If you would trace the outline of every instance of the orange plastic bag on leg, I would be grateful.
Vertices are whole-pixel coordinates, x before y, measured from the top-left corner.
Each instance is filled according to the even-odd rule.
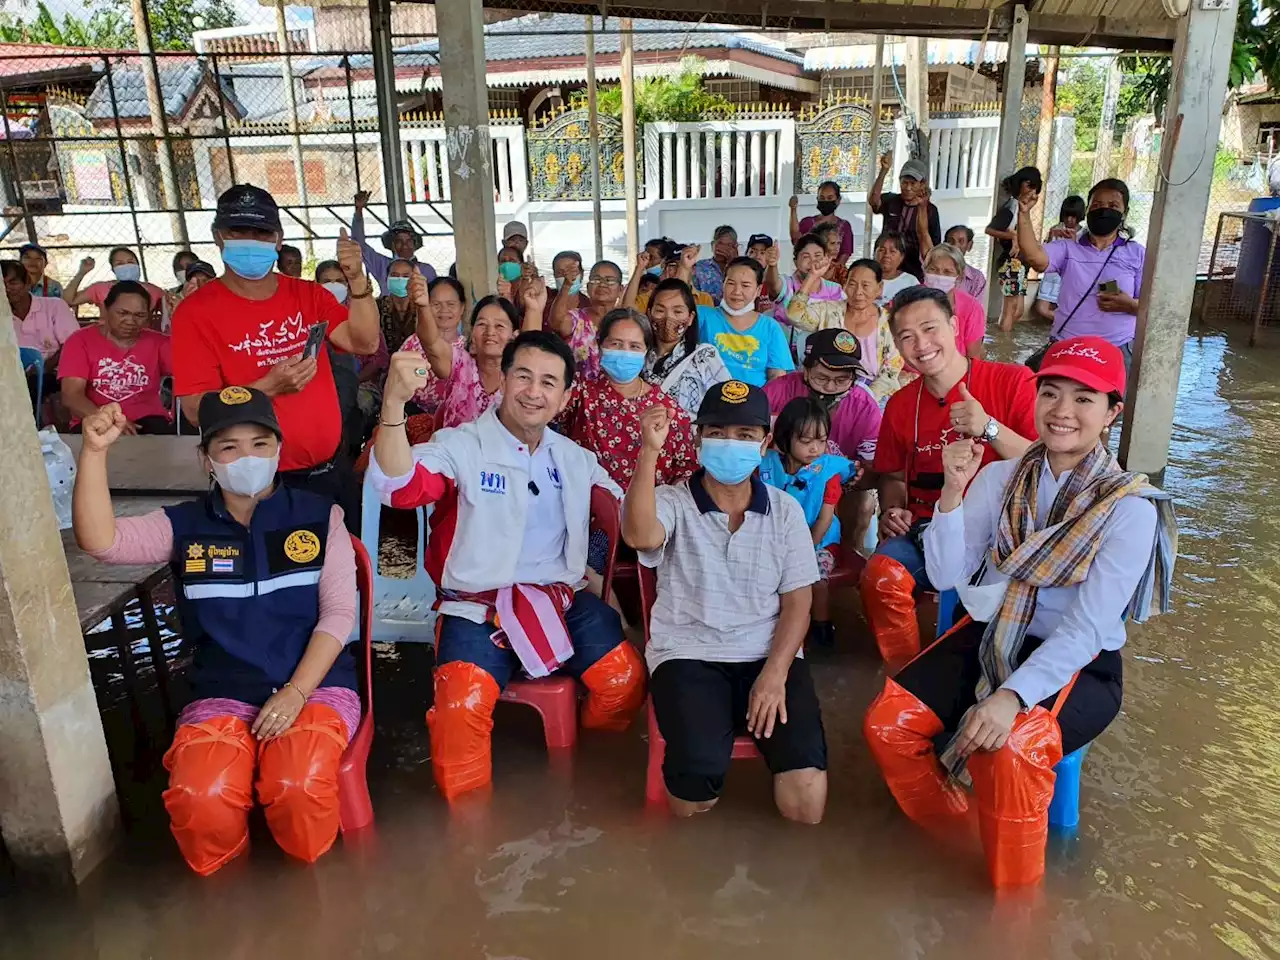
[[[868,560],[860,582],[860,590],[864,611],[882,657],[888,663],[901,664],[920,653],[920,635],[913,592],[916,584],[911,574],[900,562],[882,554],[875,554]]]
[[[255,743],[247,723],[234,717],[224,716],[179,727],[163,760],[164,768],[169,771],[169,787],[163,792],[163,800],[171,822],[171,830],[186,862],[201,876],[208,876],[245,850],[249,842],[248,813],[252,806],[252,787],[255,762]]]
[[[270,829],[279,846],[289,855],[305,862],[312,863],[330,849],[337,836],[339,825],[338,768],[348,741],[346,724],[332,707],[317,703],[307,703],[292,725],[279,736],[261,742],[259,748],[260,766],[257,790]]]
[[[968,799],[964,791],[947,776],[937,759],[932,738],[942,732],[943,724],[926,705],[891,678],[886,678],[884,688],[869,708],[864,720],[864,734],[887,785],[905,814],[911,819],[923,825],[948,830],[967,813]]]
[[[1054,792],[1055,774],[1053,769],[1062,757],[1061,734],[1056,719],[1044,708],[1037,706],[1016,719],[1010,736],[1004,747],[994,752],[976,752],[968,758],[968,765],[978,806],[981,836],[990,875],[994,886],[998,888],[1026,885],[1039,881],[1044,874],[1048,823],[1048,811]]]
[[[612,730],[618,732],[626,730],[643,704],[645,696],[645,665],[630,642],[625,640],[581,674],[581,680],[588,690],[588,695],[582,707],[581,720],[583,728]]]
[[[430,735],[433,771],[438,788],[447,799],[453,799],[466,792],[490,784],[492,779],[491,743],[492,715],[500,693],[497,683],[489,673],[477,665],[461,661],[453,661],[436,668],[434,674],[434,703],[427,713],[426,720]]]

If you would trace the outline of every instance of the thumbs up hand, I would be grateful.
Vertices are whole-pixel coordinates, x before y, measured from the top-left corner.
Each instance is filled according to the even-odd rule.
[[[951,427],[963,434],[972,437],[982,437],[989,421],[991,419],[978,400],[972,396],[965,381],[961,381],[958,387],[960,400],[952,404],[950,410]]]
[[[341,228],[336,250],[338,261],[348,282],[352,287],[352,293],[363,296],[368,287],[368,281],[363,276],[362,250],[359,244],[351,240],[345,227]]]

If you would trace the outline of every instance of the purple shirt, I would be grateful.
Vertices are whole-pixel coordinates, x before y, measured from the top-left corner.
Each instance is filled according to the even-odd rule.
[[[982,271],[970,265],[966,265],[964,276],[959,282],[959,288],[979,301],[983,301],[987,285],[986,278]]]
[[[876,444],[881,424],[881,411],[878,403],[868,388],[856,382],[853,387],[832,413],[829,441],[835,444],[846,457],[870,462],[874,460]],[[809,389],[800,370],[768,381],[764,390],[769,401],[771,414],[776,416],[790,400],[809,395]]]
[[[1115,281],[1120,292],[1137,299],[1141,288],[1146,249],[1139,243],[1118,238],[1110,247],[1098,250],[1085,232],[1078,240],[1058,239],[1044,245],[1049,261],[1048,270],[1062,276],[1055,321],[1051,336],[1055,339],[1092,335],[1102,337],[1120,347],[1135,340],[1136,314],[1108,313],[1099,308],[1097,297],[1099,284]]]
[[[854,249],[854,238],[851,224],[842,218],[835,218],[839,228],[839,234],[841,242],[839,252],[840,260],[842,264],[851,257]],[[817,217],[809,216],[801,220],[798,225],[802,234],[809,234],[815,227],[820,225]]]

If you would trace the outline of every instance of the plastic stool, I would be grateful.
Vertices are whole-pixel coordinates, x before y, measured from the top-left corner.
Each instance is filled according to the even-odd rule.
[[[374,818],[366,774],[367,763],[374,735],[372,652],[373,591],[373,564],[361,541],[353,536],[352,540],[356,563],[359,606],[358,622],[350,641],[360,643],[359,659],[363,661],[363,679],[362,716],[358,727],[341,757],[338,776],[340,826],[344,835],[358,831],[370,825]]]
[[[936,636],[940,637],[954,626],[955,614],[958,603],[958,592],[954,589],[949,589],[938,593],[938,609],[936,627]]]
[[[651,699],[649,700],[647,714],[649,746],[645,796],[646,804],[656,805],[665,803],[667,795],[662,769],[665,753],[665,741],[660,733]],[[732,760],[755,759],[761,756],[751,736],[739,736],[734,738],[731,756]]]
[[[1077,827],[1080,819],[1079,814],[1080,781],[1082,766],[1090,745],[1086,744],[1061,760],[1054,768],[1056,778],[1054,792],[1048,814],[1049,825],[1055,829],[1070,830]]]
[[[500,701],[529,706],[537,710],[542,719],[547,747],[551,749],[571,748],[577,743],[577,683],[571,678],[559,676],[534,679],[510,680],[500,697]]]
[[[35,415],[37,428],[41,426],[42,418],[44,367],[44,359],[40,349],[29,347],[20,347],[19,354],[24,373],[34,369],[36,374],[36,392]]]

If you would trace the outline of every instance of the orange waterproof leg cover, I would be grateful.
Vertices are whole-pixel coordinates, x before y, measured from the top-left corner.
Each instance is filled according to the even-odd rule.
[[[1018,886],[1037,882],[1044,874],[1049,809],[1054,790],[1055,776],[1053,768],[1062,758],[1061,735],[1056,719],[1047,711],[1038,706],[1017,718],[1006,745],[996,752],[977,752],[969,758],[968,765],[978,806],[981,837],[993,885],[998,888]]]
[[[163,792],[163,800],[171,821],[171,830],[186,861],[200,876],[209,876],[248,847],[248,813],[252,806],[252,786],[255,763],[255,742],[244,720],[225,716],[179,727],[163,762],[170,775],[168,789]]]
[[[332,846],[339,828],[338,770],[348,737],[345,723],[333,708],[323,704],[306,704],[292,725],[280,736],[261,742],[259,750],[260,766],[257,789],[272,835],[287,854],[308,863],[315,861]]]
[[[433,771],[438,788],[447,799],[452,799],[470,790],[487,785],[492,781],[491,747],[492,715],[500,693],[497,683],[489,673],[477,665],[461,661],[453,661],[436,668],[434,675],[434,705],[428,710],[426,719],[430,735]]]
[[[943,726],[939,719],[926,705],[891,678],[886,678],[885,687],[869,708],[864,720],[864,734],[888,787],[903,811],[910,819],[928,826],[949,827],[950,821],[966,814],[968,806],[967,796],[962,789],[948,778],[937,759],[932,738],[942,732]]]
[[[859,585],[864,611],[883,659],[888,662],[904,662],[920,653],[920,635],[916,617],[914,596],[915,580],[901,563],[885,555],[875,554],[867,562]]]
[[[645,693],[645,665],[631,643],[625,640],[582,673],[581,680],[588,690],[588,695],[582,709],[581,720],[583,728],[609,730],[620,732],[628,728],[644,701]]]

